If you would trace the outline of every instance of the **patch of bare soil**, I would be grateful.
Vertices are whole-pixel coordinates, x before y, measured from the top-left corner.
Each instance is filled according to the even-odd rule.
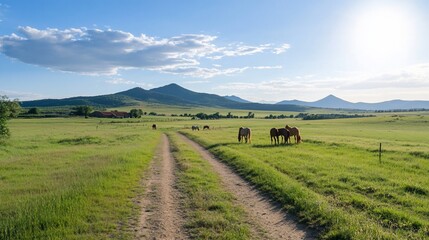
[[[234,195],[236,203],[242,206],[245,211],[248,218],[248,222],[254,227],[254,231],[258,228],[255,238],[260,238],[257,236],[261,235],[260,231],[270,239],[317,239],[317,232],[309,228],[305,225],[298,222],[296,217],[292,216],[286,212],[282,210],[280,205],[273,202],[258,191],[247,182],[234,172],[226,165],[218,160],[209,152],[201,146],[183,135],[180,134],[181,138],[195,149],[205,159],[212,165],[214,169],[222,179],[222,183],[226,189]]]
[[[183,229],[184,222],[183,215],[179,210],[180,200],[180,195],[175,185],[176,181],[175,173],[176,165],[174,160],[171,154],[169,142],[167,136],[163,135],[155,157],[152,164],[150,174],[148,178],[145,182],[146,188],[145,195],[140,203],[142,209],[136,236],[136,239],[187,239],[186,235]]]

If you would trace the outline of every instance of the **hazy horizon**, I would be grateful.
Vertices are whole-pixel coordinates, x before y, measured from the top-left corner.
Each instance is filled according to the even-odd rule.
[[[429,100],[429,30],[427,26],[429,2],[424,0],[336,1],[220,1],[212,2],[190,1],[183,2],[171,1],[144,2],[140,1],[72,1],[68,2],[48,0],[40,1],[0,0],[0,94],[23,100],[103,95],[123,91],[135,87],[150,89],[174,83],[193,91],[225,95],[234,95],[253,102],[276,102],[287,100],[317,101],[331,94],[347,101],[375,103],[397,99],[406,100]]]

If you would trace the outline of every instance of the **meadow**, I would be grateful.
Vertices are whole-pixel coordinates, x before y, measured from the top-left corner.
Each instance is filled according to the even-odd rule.
[[[135,219],[139,210],[132,200],[144,191],[139,183],[153,156],[155,148],[159,142],[160,132],[150,130],[150,126],[144,123],[110,122],[102,122],[98,119],[66,118],[68,119],[18,119],[10,122],[12,137],[0,146],[0,239],[103,239],[107,238],[128,239],[134,236],[129,227]]]
[[[283,204],[285,208],[296,214],[303,220],[322,230],[322,237],[330,239],[423,239],[429,237],[429,116],[424,114],[408,115],[385,114],[374,118],[303,121],[293,119],[275,120],[261,120],[218,122],[212,123],[223,126],[213,131],[200,131],[182,130],[181,132],[199,142],[262,191]],[[281,127],[286,124],[299,126],[304,140],[302,144],[292,144],[285,146],[270,145],[269,132],[270,127]],[[241,124],[252,128],[252,144],[239,144],[237,140],[237,129]],[[383,146],[381,162],[378,157],[379,142]]]
[[[81,118],[15,119],[8,122],[13,136],[0,144],[0,239],[26,239],[31,238],[54,239],[133,239],[132,227],[137,220],[140,209],[134,200],[145,193],[141,181],[149,167],[162,132],[167,132],[172,141],[174,154],[179,164],[178,174],[180,190],[186,194],[185,205],[189,210],[187,229],[195,237],[221,238],[226,235],[249,239],[249,226],[241,222],[242,214],[240,209],[231,204],[231,195],[223,190],[217,176],[173,133],[178,131],[197,141],[263,192],[321,232],[321,237],[329,239],[423,239],[429,236],[429,113],[386,113],[369,118],[303,121],[299,119],[256,119],[193,120],[181,118],[145,116],[141,119],[87,119]],[[299,126],[304,143],[275,146],[270,144],[269,131],[271,127],[283,128],[286,124]],[[252,144],[237,143],[237,131],[240,126],[252,127]],[[191,125],[210,125],[211,130],[191,131]],[[378,157],[379,142],[383,148],[381,163]],[[151,130],[152,123],[157,123],[158,131]],[[221,206],[213,212],[212,205]],[[214,200],[201,203],[200,199]]]

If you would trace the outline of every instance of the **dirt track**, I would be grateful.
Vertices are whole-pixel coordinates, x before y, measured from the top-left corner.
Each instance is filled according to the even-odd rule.
[[[261,194],[223,163],[218,160],[209,152],[198,144],[189,139],[183,135],[180,135],[182,139],[193,147],[196,151],[200,153],[203,158],[209,162],[220,177],[225,188],[235,196],[237,204],[241,205],[249,217],[249,222],[255,224],[255,228],[260,228],[269,239],[316,239],[317,235],[313,230],[309,229],[304,225],[298,223],[296,219],[280,209],[279,205],[272,202]]]
[[[187,239],[186,235],[183,230],[184,220],[180,211],[179,212],[180,195],[175,186],[176,178],[174,173],[176,168],[174,160],[171,154],[168,138],[163,135],[154,160],[152,164],[150,175],[145,181],[146,189],[145,197],[140,203],[142,208],[136,239]]]
[[[177,170],[176,165],[171,153],[168,139],[166,135],[163,135],[147,179],[144,179],[146,192],[140,203],[142,209],[138,227],[136,230],[136,239],[188,239],[183,227],[185,222],[183,215],[180,211],[181,200],[180,195],[175,186],[176,182],[175,171]],[[246,222],[251,225],[252,229],[252,239],[316,239],[316,235],[315,231],[308,229],[305,225],[299,224],[295,218],[282,211],[279,205],[272,202],[261,194],[223,163],[218,160],[210,153],[198,144],[179,133],[180,138],[191,146],[206,160],[212,165],[215,172],[220,176],[222,183],[226,190],[232,193],[235,199],[235,203],[243,208],[246,213]]]

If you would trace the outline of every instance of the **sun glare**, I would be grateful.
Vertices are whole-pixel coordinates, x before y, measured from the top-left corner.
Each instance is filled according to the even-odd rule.
[[[413,23],[411,14],[407,12],[406,8],[403,8],[399,6],[378,6],[374,7],[370,7],[363,10],[358,14],[355,21],[355,25],[353,29],[353,42],[355,54],[359,61],[371,64],[381,64],[393,61],[399,61],[403,58],[407,58],[411,50],[413,43]]]

